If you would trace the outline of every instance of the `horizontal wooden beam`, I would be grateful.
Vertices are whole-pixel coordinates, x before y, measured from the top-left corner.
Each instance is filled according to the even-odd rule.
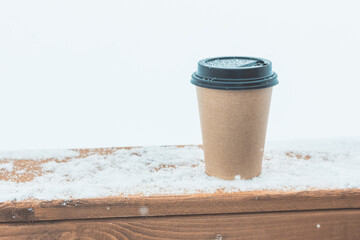
[[[44,201],[34,201],[10,202],[0,203],[0,222],[21,222],[38,221],[80,219],[107,218],[120,218],[146,216],[196,215],[201,214],[251,213],[256,212],[270,212],[337,209],[360,209],[360,189],[349,189],[347,190],[313,190],[297,192],[295,191],[263,191],[228,193],[203,194],[168,196],[164,195],[158,196],[138,196],[118,197],[91,199]]]
[[[360,210],[326,210],[322,211],[310,211],[266,213],[227,214],[211,215],[183,216],[151,217],[77,220],[57,221],[30,223],[0,223],[0,240],[6,240],[15,239],[19,240],[32,239],[58,239],[67,240],[84,239],[89,240],[94,239],[109,240],[120,239],[124,240],[131,239],[155,240],[162,239],[194,239],[199,240],[204,239],[209,240],[213,239],[222,240],[238,239],[267,240],[316,240],[320,239],[333,240],[360,240]]]

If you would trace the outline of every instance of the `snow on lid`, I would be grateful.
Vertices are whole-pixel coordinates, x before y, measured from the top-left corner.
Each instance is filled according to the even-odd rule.
[[[217,59],[211,59],[207,61],[206,60],[206,64],[212,67],[217,68],[224,68],[233,69],[240,68],[257,66],[258,60],[249,59],[243,58],[221,58]]]
[[[18,182],[0,180],[0,202],[16,200],[35,199],[44,200],[90,198],[113,196],[123,196],[137,194],[147,195],[168,194],[212,193],[220,189],[226,192],[261,190],[280,190],[337,189],[360,188],[360,139],[354,140],[319,141],[295,141],[271,142],[267,143],[263,165],[263,171],[260,176],[250,180],[237,179],[232,181],[223,180],[208,176],[205,172],[205,168],[202,149],[195,146],[179,147],[167,147],[151,146],[140,148],[114,150],[111,154],[99,154],[89,155],[83,158],[72,158],[67,161],[49,161],[41,164],[43,174],[35,177],[31,181],[16,183]],[[0,169],[0,176],[5,173],[5,169]]]

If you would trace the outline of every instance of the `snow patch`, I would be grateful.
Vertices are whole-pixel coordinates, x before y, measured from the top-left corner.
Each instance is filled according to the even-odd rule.
[[[13,169],[13,162],[9,162],[5,163],[0,163],[0,173],[3,171],[7,171],[11,172]]]
[[[35,159],[33,160],[40,159],[44,159],[53,158],[62,159],[68,157],[75,157],[79,155],[80,154],[76,151],[72,150],[62,150],[55,149],[51,150],[31,150],[11,151],[4,151],[0,152],[0,160],[5,159],[19,160],[20,159]]]
[[[141,148],[125,149],[120,149],[109,155],[91,155],[84,158],[73,158],[66,162],[60,162],[50,161],[41,165],[44,175],[35,177],[32,181],[21,183],[9,181],[0,181],[0,202],[15,200],[38,199],[42,200],[91,198],[113,196],[123,196],[138,194],[147,195],[172,194],[213,193],[220,189],[227,192],[262,190],[279,190],[338,189],[360,188],[360,140],[347,140],[327,141],[292,141],[270,142],[266,145],[262,174],[258,177],[248,180],[242,180],[238,178],[234,181],[224,180],[209,176],[205,172],[205,167],[202,149],[195,146],[180,147],[171,147],[150,146]],[[2,163],[3,169],[11,169],[11,165]],[[71,152],[63,151],[61,155],[73,156]],[[38,151],[37,157],[44,156]],[[15,154],[12,156],[19,156],[22,154]],[[45,154],[47,158],[50,154]]]

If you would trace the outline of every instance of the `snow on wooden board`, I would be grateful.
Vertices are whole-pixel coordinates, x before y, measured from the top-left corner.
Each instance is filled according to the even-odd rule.
[[[34,199],[44,200],[94,198],[113,196],[142,195],[148,196],[155,195],[174,195],[198,193],[232,192],[266,190],[285,190],[298,191],[312,189],[360,189],[360,139],[346,139],[342,140],[294,141],[270,142],[266,144],[263,166],[263,171],[260,176],[250,180],[222,180],[206,175],[202,149],[198,146],[154,146],[121,148],[87,149],[47,151],[25,151],[0,153],[0,202]]]

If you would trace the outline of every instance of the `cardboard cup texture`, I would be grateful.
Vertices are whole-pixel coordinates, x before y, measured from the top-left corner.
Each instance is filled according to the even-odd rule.
[[[262,168],[262,163],[266,133],[272,91],[272,87],[248,90],[222,90],[199,87],[196,87],[201,125],[206,172],[209,175],[229,180],[233,180],[237,175],[242,179],[250,179],[261,174]]]

